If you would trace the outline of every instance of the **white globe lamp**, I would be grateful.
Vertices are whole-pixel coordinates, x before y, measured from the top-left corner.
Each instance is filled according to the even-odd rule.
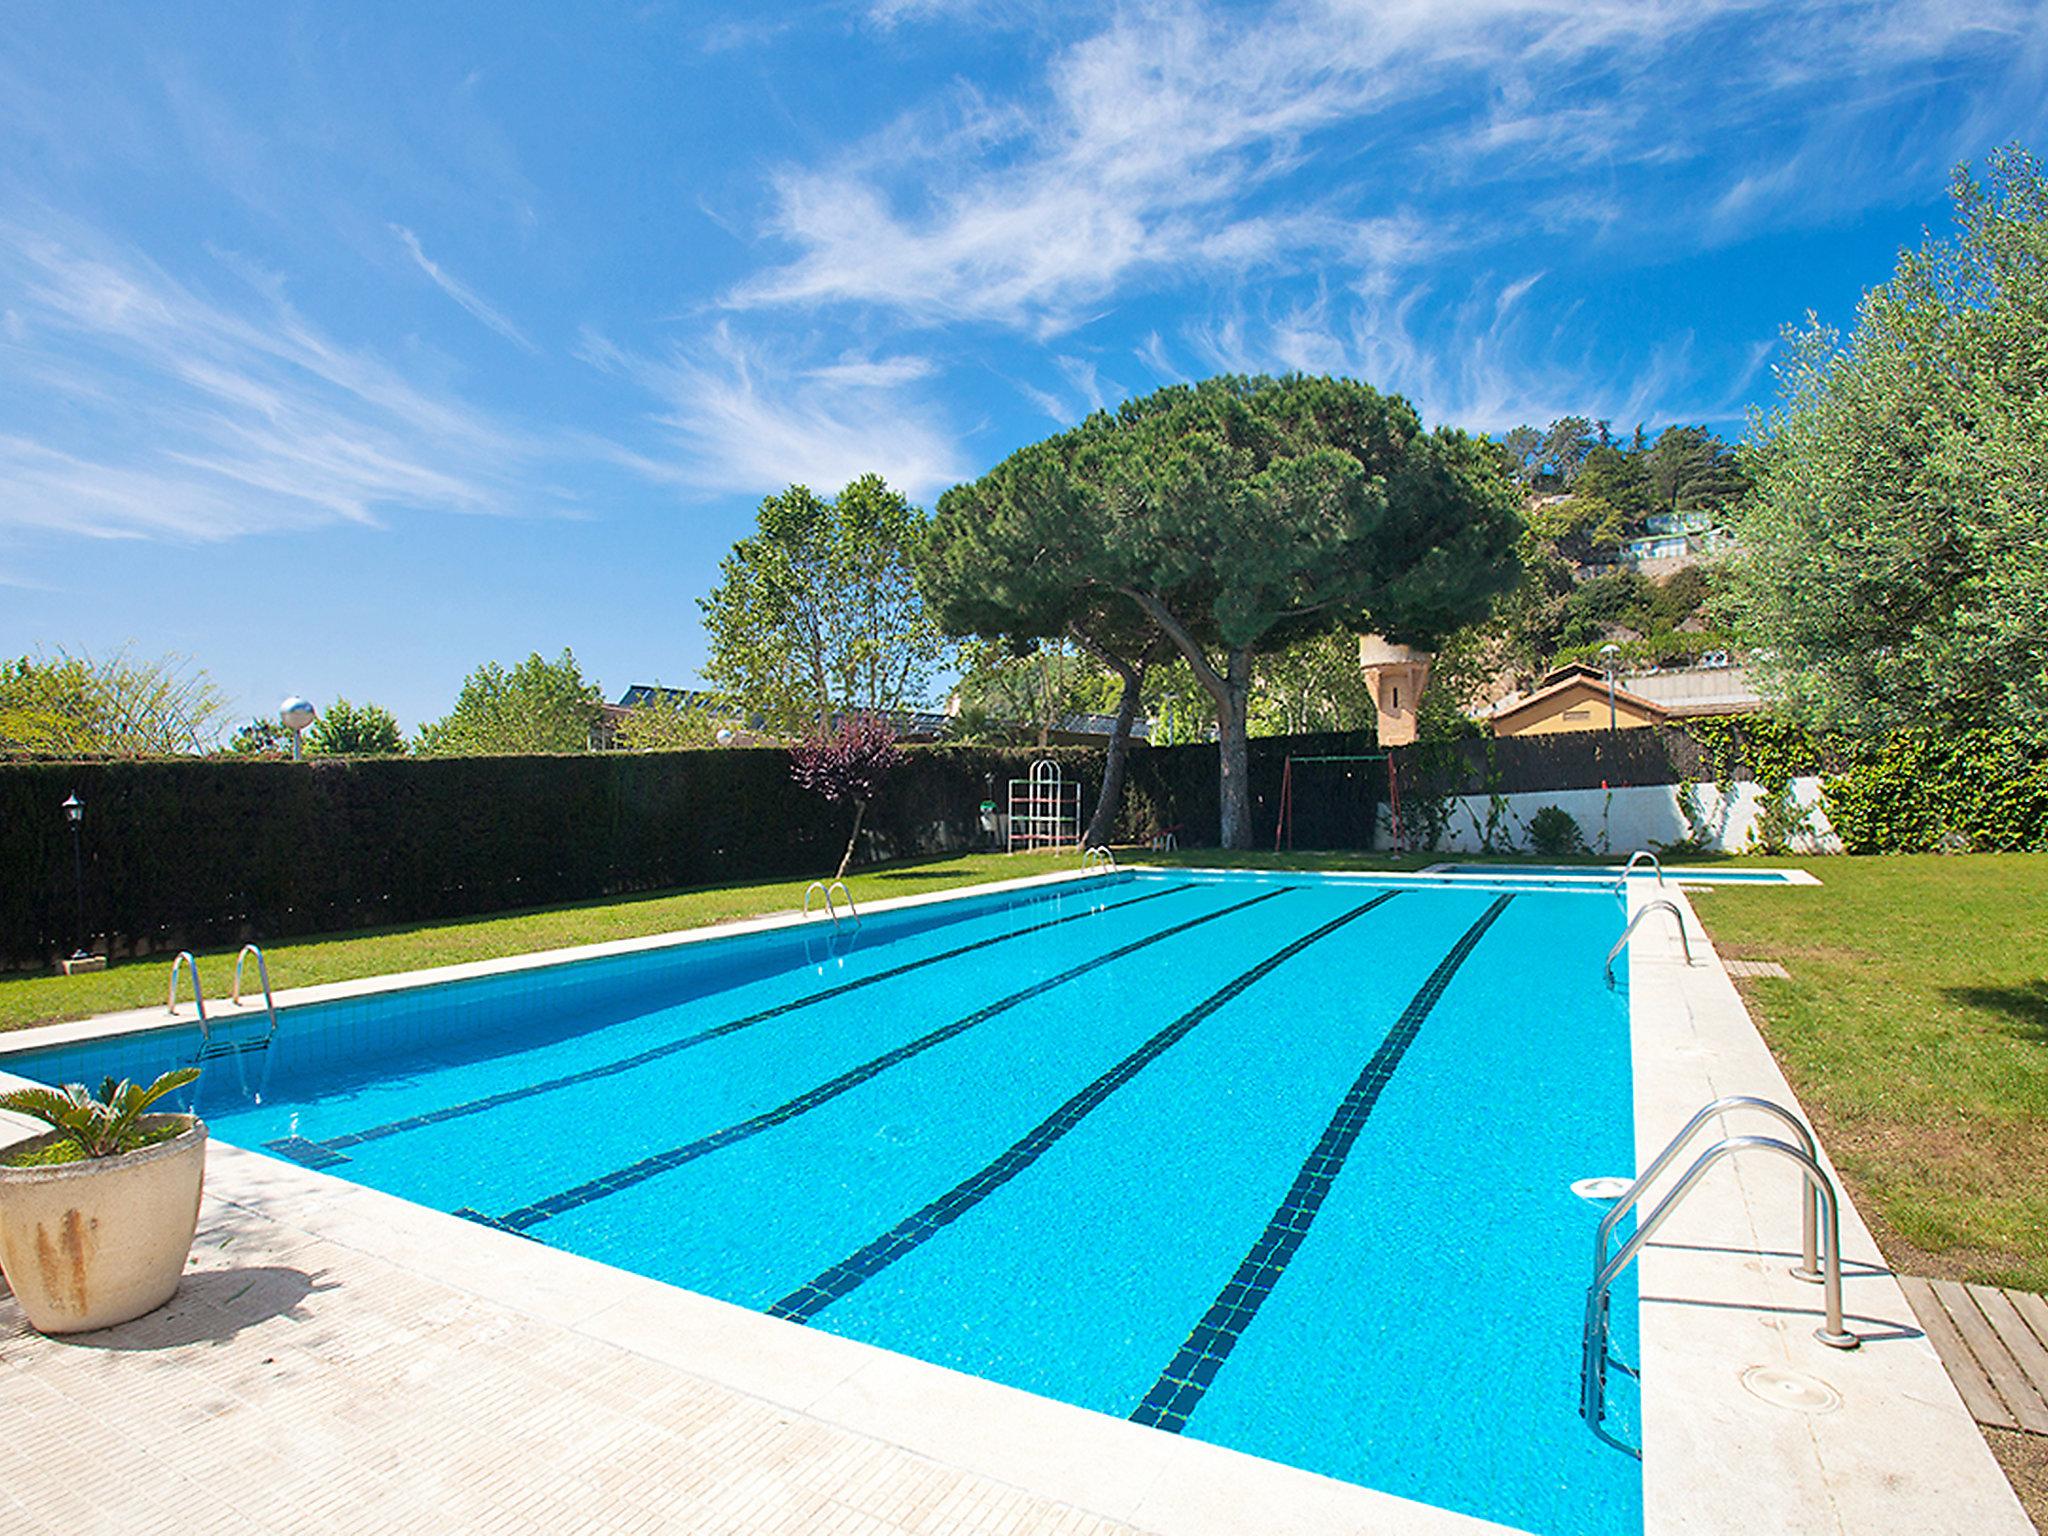
[[[302,733],[317,720],[317,711],[310,701],[294,695],[283,700],[280,706],[280,721],[292,734],[294,760],[302,756]]]

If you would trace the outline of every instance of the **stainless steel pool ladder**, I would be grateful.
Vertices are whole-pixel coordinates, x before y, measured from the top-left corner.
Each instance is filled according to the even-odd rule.
[[[1681,910],[1671,900],[1657,899],[1644,904],[1629,920],[1622,934],[1608,953],[1605,964],[1605,974],[1610,986],[1614,979],[1613,962],[1623,951],[1638,926],[1650,913],[1660,910],[1670,913],[1677,927],[1687,966],[1693,963],[1688,936]]]
[[[826,911],[836,929],[842,921],[834,896],[835,892],[844,897],[846,914],[856,928],[860,926],[860,916],[845,881],[836,879],[831,882],[813,881],[806,891],[803,912],[807,919],[812,913],[814,900],[822,894]]]
[[[1082,857],[1084,873],[1110,873],[1117,869],[1117,862],[1113,851],[1105,845],[1096,845],[1084,849]]]
[[[238,953],[231,1001],[234,1007],[241,1007],[242,976],[246,959],[252,953],[256,956],[269,1026],[261,1036],[233,1035],[217,1030],[220,1021],[208,1017],[194,955],[189,951],[181,951],[173,962],[166,1012],[176,1015],[178,977],[182,969],[190,975],[196,1011],[201,1030],[201,1040],[196,1059],[200,1061],[267,1049],[276,1034],[278,1017],[267,973],[267,965],[260,947],[249,943]]]
[[[1623,871],[1623,881],[1633,874],[1640,861],[1648,861],[1656,876],[1657,885],[1661,888],[1665,883],[1660,861],[1654,853],[1647,850],[1639,850],[1631,855]]]
[[[1596,1430],[1603,1421],[1610,1320],[1611,1287],[1673,1211],[1717,1162],[1750,1149],[1768,1151],[1792,1161],[1802,1172],[1803,1263],[1791,1273],[1823,1285],[1823,1322],[1814,1335],[1822,1344],[1845,1350],[1857,1348],[1861,1339],[1844,1327],[1841,1293],[1839,1202],[1832,1180],[1818,1162],[1812,1135],[1790,1110],[1769,1101],[1737,1095],[1715,1101],[1695,1115],[1603,1218],[1597,1231],[1594,1278],[1587,1293],[1582,1344],[1582,1415]],[[1640,1203],[1650,1185],[1713,1117],[1736,1108],[1757,1109],[1775,1116],[1797,1131],[1800,1146],[1757,1134],[1723,1138],[1703,1152],[1638,1225],[1629,1240],[1610,1256],[1607,1250],[1614,1229],[1624,1215]]]

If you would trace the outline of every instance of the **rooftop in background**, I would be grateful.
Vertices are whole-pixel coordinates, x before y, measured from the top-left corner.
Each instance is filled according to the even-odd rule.
[[[1575,662],[1551,672],[1530,692],[1501,699],[1483,714],[1498,736],[1581,730],[1638,728],[1690,717],[1760,712],[1765,703],[1739,665],[1666,669],[1616,677],[1610,711],[1607,674],[1598,667]]]

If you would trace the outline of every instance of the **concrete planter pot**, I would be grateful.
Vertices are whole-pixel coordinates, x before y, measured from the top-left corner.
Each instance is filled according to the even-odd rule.
[[[177,1289],[195,1234],[203,1179],[207,1131],[196,1119],[185,1132],[169,1140],[119,1156],[38,1167],[0,1167],[0,1266],[30,1324],[44,1334],[73,1333],[108,1327],[141,1316],[166,1302]],[[41,1147],[61,1138],[51,1132],[21,1145]],[[145,1127],[181,1121],[183,1117],[149,1116]]]

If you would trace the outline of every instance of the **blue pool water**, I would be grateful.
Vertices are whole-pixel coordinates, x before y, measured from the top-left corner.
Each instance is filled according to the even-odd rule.
[[[1146,874],[875,915],[851,938],[786,930],[290,1010],[269,1053],[212,1066],[198,1105],[219,1137],[723,1299],[1101,1411],[1538,1532],[1615,1533],[1642,1529],[1634,1391],[1617,1375],[1605,1441],[1577,1416],[1580,1320],[1598,1209],[1570,1193],[1572,1180],[1634,1167],[1626,997],[1604,986],[1600,964],[1622,921],[1612,892],[1536,884],[1400,887],[1346,877]],[[150,1073],[192,1054],[193,1034],[184,1029],[0,1060],[0,1067],[47,1080]],[[1634,1359],[1635,1303],[1616,1293],[1617,1357]]]

